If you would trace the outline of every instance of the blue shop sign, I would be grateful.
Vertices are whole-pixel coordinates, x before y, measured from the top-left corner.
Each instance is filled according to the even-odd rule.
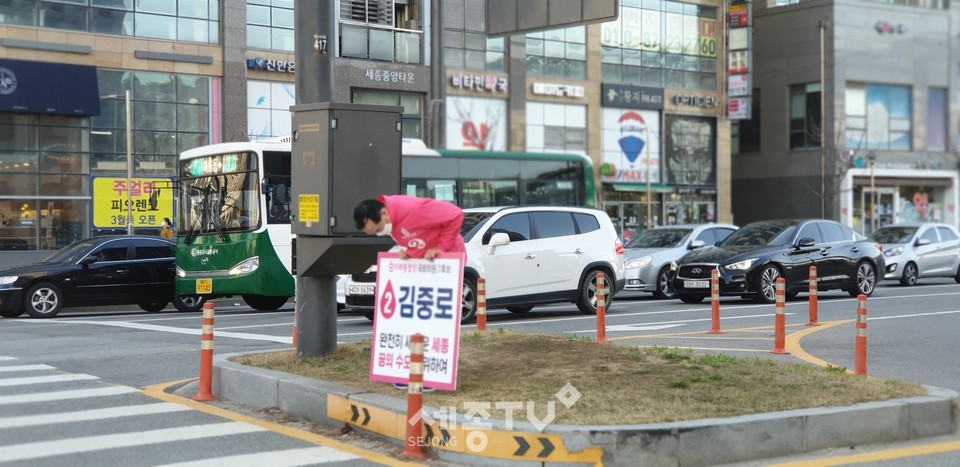
[[[100,100],[96,69],[92,66],[0,59],[0,111],[36,114],[79,116],[100,116]]]

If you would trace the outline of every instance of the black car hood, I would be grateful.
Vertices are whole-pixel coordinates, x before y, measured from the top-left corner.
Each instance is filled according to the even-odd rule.
[[[677,264],[722,264],[752,257],[766,255],[773,251],[777,251],[786,247],[782,246],[764,246],[760,247],[754,246],[716,246],[714,247],[704,248],[692,251],[688,253],[679,260]]]
[[[0,276],[38,276],[65,269],[71,267],[72,265],[68,263],[41,263],[17,266],[8,269],[0,270]]]

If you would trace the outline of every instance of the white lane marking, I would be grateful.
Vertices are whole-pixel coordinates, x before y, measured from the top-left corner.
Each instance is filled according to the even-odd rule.
[[[140,391],[134,388],[123,386],[113,386],[100,388],[62,391],[0,396],[0,406],[8,405],[78,399],[109,396],[134,393],[139,393]]]
[[[84,437],[18,444],[0,447],[0,462],[12,462],[37,459],[56,456],[83,453],[116,448],[140,446],[178,441],[184,441],[197,439],[266,431],[265,429],[245,423],[229,422],[225,423],[191,426],[136,432]]]
[[[17,360],[17,358],[16,357],[4,356],[0,356],[0,361],[8,361]]]
[[[322,463],[347,461],[359,459],[359,456],[354,455],[326,447],[314,447],[270,452],[261,452],[244,455],[239,455],[162,465],[161,467],[259,467],[267,465],[274,467],[290,467]]]
[[[612,332],[623,332],[646,331],[652,331],[666,329],[681,326],[684,324],[673,324],[651,325],[641,325],[624,325],[610,326],[606,327],[606,330]]]
[[[249,325],[242,326],[220,327],[215,328],[216,331],[241,329],[258,328],[270,327],[285,326],[293,328],[293,321],[286,323],[267,324]]]
[[[26,365],[4,366],[0,366],[0,373],[5,372],[34,371],[35,370],[50,370],[55,369],[55,367],[43,364],[37,364],[33,365]]]
[[[955,310],[951,311],[945,311],[911,314],[890,316],[872,317],[867,318],[868,321],[880,320],[893,319],[908,318],[930,316],[934,315],[938,315],[955,314],[960,313],[960,310]]]
[[[66,320],[62,321],[45,320],[42,322],[53,324],[84,324],[125,328],[132,329],[165,332],[201,336],[201,328],[189,329],[176,327],[156,325],[119,321],[99,321],[77,320]],[[231,338],[247,340],[266,341],[289,344],[292,344],[292,336],[288,337],[245,333],[236,333],[227,331],[219,332],[215,328],[214,332],[215,338]]]
[[[124,406],[81,411],[0,418],[0,429],[7,428],[16,428],[42,425],[84,421],[102,420],[153,414],[167,413],[192,410],[189,407],[170,403],[156,403],[146,405]]]
[[[701,319],[693,319],[685,320],[667,321],[652,323],[641,323],[647,325],[659,325],[674,324],[681,325],[685,323],[711,321],[711,318],[703,318]],[[769,314],[735,316],[729,317],[722,317],[721,320],[728,321],[726,320],[744,319],[766,317],[773,317],[775,313],[768,313]],[[589,332],[591,333],[596,332],[596,329],[588,329],[590,330],[570,331],[563,331],[567,333],[584,333]],[[794,315],[796,313],[785,313],[786,316]]]
[[[686,349],[708,351],[731,352],[751,352],[766,353],[770,353],[770,349],[752,349],[730,348],[697,347],[688,347],[684,346],[683,348]],[[640,347],[650,347],[648,348],[658,347],[654,345],[649,346],[637,346]]]
[[[4,379],[0,379],[0,387],[21,386],[25,385],[51,383],[72,381],[93,380],[97,380],[101,378],[93,375],[81,374],[66,374],[64,375],[57,375],[30,377]]]

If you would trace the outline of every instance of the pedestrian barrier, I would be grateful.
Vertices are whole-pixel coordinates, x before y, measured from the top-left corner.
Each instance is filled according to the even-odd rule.
[[[210,401],[215,399],[212,394],[213,341],[214,315],[215,308],[212,302],[208,301],[203,304],[203,312],[202,323],[199,384],[198,393],[193,399],[197,401]]]
[[[411,336],[407,407],[406,442],[402,455],[421,460],[425,459],[422,449],[423,425],[421,414],[423,403],[422,396],[424,363],[424,338],[422,334],[416,333]]]
[[[791,354],[785,348],[785,279],[781,277],[776,280],[776,302],[775,325],[775,341],[774,348],[770,353],[779,354]]]
[[[605,297],[606,293],[605,288],[605,278],[603,272],[598,272],[596,278],[596,313],[597,321],[596,342],[607,342],[606,336],[605,319]]]
[[[809,320],[806,326],[819,326],[818,317],[818,299],[817,270],[816,266],[811,265],[809,269]]]
[[[711,330],[707,332],[710,334],[722,334],[726,332],[720,329],[719,306],[719,274],[718,269],[714,268],[711,273]]]
[[[486,309],[485,278],[478,278],[477,283],[477,331],[486,331]]]
[[[867,295],[859,294],[857,298],[856,338],[855,339],[855,374],[867,376],[867,340],[866,336],[867,322],[867,309],[866,305],[867,299]]]

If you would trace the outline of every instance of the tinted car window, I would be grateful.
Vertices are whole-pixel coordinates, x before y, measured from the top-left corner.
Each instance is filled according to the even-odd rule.
[[[465,242],[469,242],[473,237],[481,228],[495,213],[493,212],[466,212],[464,215],[460,233],[463,237]]]
[[[94,253],[98,258],[98,262],[119,261],[123,261],[127,260],[127,244],[124,242],[110,242]]]
[[[489,243],[491,236],[496,233],[507,233],[511,242],[520,241],[531,240],[530,225],[528,213],[515,213],[513,214],[508,214],[498,219],[484,235],[483,244]]]
[[[656,228],[646,230],[626,245],[626,248],[670,248],[678,246],[684,242],[692,232],[692,229],[667,228]]]
[[[924,239],[929,240],[930,243],[934,243],[938,242],[938,238],[936,233],[936,229],[932,228],[929,228],[921,234],[920,239]]]
[[[92,238],[73,243],[59,250],[46,259],[44,262],[56,263],[60,262],[75,263],[87,255],[93,246],[101,240]]]
[[[873,241],[880,243],[906,243],[910,241],[917,231],[917,227],[897,226],[899,227],[884,227],[876,230],[870,234],[868,238]]]
[[[534,220],[537,226],[539,238],[548,238],[577,235],[572,216],[567,212],[533,212]]]
[[[589,214],[579,213],[572,213],[575,219],[581,233],[586,233],[598,230],[600,229],[600,225],[595,216]]]
[[[714,245],[717,241],[717,239],[713,232],[713,229],[706,229],[700,233],[694,240],[698,240],[703,241],[705,245]]]
[[[941,238],[944,241],[955,240],[959,239],[956,233],[950,229],[945,227],[938,227],[937,229],[939,233]]]
[[[796,229],[796,225],[792,223],[781,221],[761,221],[749,224],[734,232],[720,243],[721,246],[751,246],[784,245],[791,240]]]
[[[820,231],[817,226],[817,223],[808,223],[803,225],[797,238],[798,241],[808,238],[812,238],[815,244],[819,244],[824,243],[823,237]]]
[[[862,240],[866,238],[858,233],[853,231],[848,225],[840,224],[841,229],[846,240]]]
[[[825,242],[830,243],[842,242],[846,240],[844,233],[839,224],[828,222],[818,222],[819,226]]]
[[[715,235],[717,239],[717,245],[724,240],[736,230],[732,229],[719,228],[717,229],[713,229]]]
[[[147,259],[170,258],[174,256],[174,246],[166,242],[147,240],[136,240],[134,244],[135,250],[135,259]]]

